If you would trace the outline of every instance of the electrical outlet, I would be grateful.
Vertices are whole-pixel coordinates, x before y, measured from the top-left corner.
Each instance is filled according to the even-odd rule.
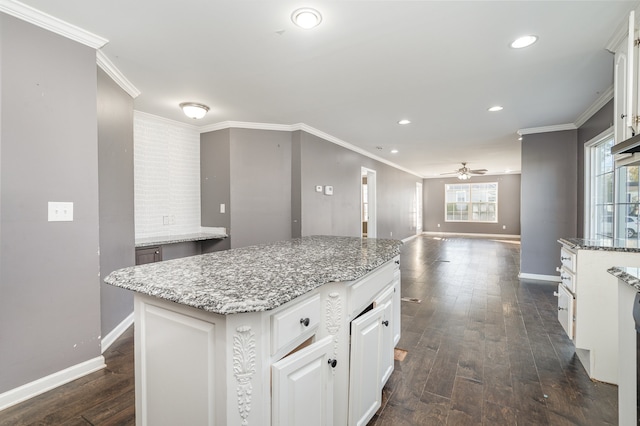
[[[220,213],[223,214],[226,212],[226,205],[223,203],[221,203],[220,206]]]
[[[333,186],[325,186],[324,189],[324,194],[327,195],[333,195]]]
[[[323,187],[322,185],[318,185],[315,187],[315,191],[319,193],[322,193],[323,191]]]
[[[503,225],[502,228],[503,230],[506,229],[506,225]]]
[[[438,222],[437,227],[439,228],[441,226]]]

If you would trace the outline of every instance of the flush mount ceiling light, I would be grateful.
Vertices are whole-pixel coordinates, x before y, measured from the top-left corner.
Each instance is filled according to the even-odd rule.
[[[462,172],[458,175],[458,179],[461,180],[467,180],[471,178],[471,175],[466,172]]]
[[[397,149],[392,149],[390,152],[393,154],[395,154],[399,152]]]
[[[398,121],[398,124],[403,125],[410,124],[411,122],[411,121],[407,119],[403,119]]]
[[[200,119],[204,117],[209,110],[208,106],[202,104],[190,102],[182,103],[181,102],[180,107],[186,116],[193,119]]]
[[[520,37],[511,43],[510,46],[513,48],[518,49],[527,47],[535,43],[538,39],[538,37],[534,35],[525,35],[527,36]]]
[[[301,28],[305,29],[309,29],[313,28],[317,26],[321,23],[322,19],[321,14],[317,10],[310,8],[302,8],[294,11],[291,16],[293,23]]]
[[[501,106],[493,106],[487,109],[489,110],[487,111],[491,112],[495,112],[503,110],[503,107]]]

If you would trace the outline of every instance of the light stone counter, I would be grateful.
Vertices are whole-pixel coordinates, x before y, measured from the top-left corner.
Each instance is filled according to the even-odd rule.
[[[115,271],[105,278],[105,282],[112,285],[206,311],[224,315],[247,312],[260,312],[274,309],[326,283],[356,280],[398,255],[402,242],[398,240],[376,239],[364,239],[353,237],[311,236],[268,244],[240,248],[126,268]]]

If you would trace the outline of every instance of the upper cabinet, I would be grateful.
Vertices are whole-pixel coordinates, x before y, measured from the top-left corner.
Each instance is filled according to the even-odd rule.
[[[639,45],[640,41],[639,26],[636,18],[639,14],[635,11],[631,11],[629,17],[627,35],[617,46],[615,50],[614,75],[615,144],[621,142],[637,134],[640,127],[639,107],[640,95],[639,66],[640,52]]]

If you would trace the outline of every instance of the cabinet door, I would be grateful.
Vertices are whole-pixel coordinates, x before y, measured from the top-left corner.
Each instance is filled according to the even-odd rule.
[[[638,134],[638,92],[640,88],[638,84],[638,68],[639,54],[638,47],[635,42],[638,36],[635,24],[635,12],[631,10],[629,17],[627,56],[627,91],[628,95],[627,99],[626,118],[626,126],[634,133]]]
[[[394,282],[393,307],[393,347],[397,346],[401,336],[401,286],[400,273],[398,270],[396,273],[397,275]]]
[[[333,368],[329,360],[333,349],[332,336],[328,336],[307,347],[286,357],[272,365],[272,424],[280,426],[294,426],[298,425],[313,426],[333,426]]]
[[[383,327],[382,323],[386,305],[377,307],[351,322],[352,333],[351,340],[349,398],[349,426],[366,425],[381,405],[382,394],[380,385],[381,379],[380,374],[383,334]]]
[[[619,143],[631,137],[631,131],[627,124],[627,113],[628,101],[627,80],[628,64],[627,51],[628,47],[626,41],[618,49],[615,54],[614,71],[614,133],[614,137],[615,143]]]
[[[380,389],[382,389],[393,371],[394,367],[394,306],[393,306],[395,290],[393,285],[379,297],[375,302],[375,306],[383,310],[382,323],[382,335],[379,372],[380,382]]]
[[[561,284],[559,284],[557,293],[558,301],[558,319],[560,323],[570,339],[574,340],[574,296]]]

